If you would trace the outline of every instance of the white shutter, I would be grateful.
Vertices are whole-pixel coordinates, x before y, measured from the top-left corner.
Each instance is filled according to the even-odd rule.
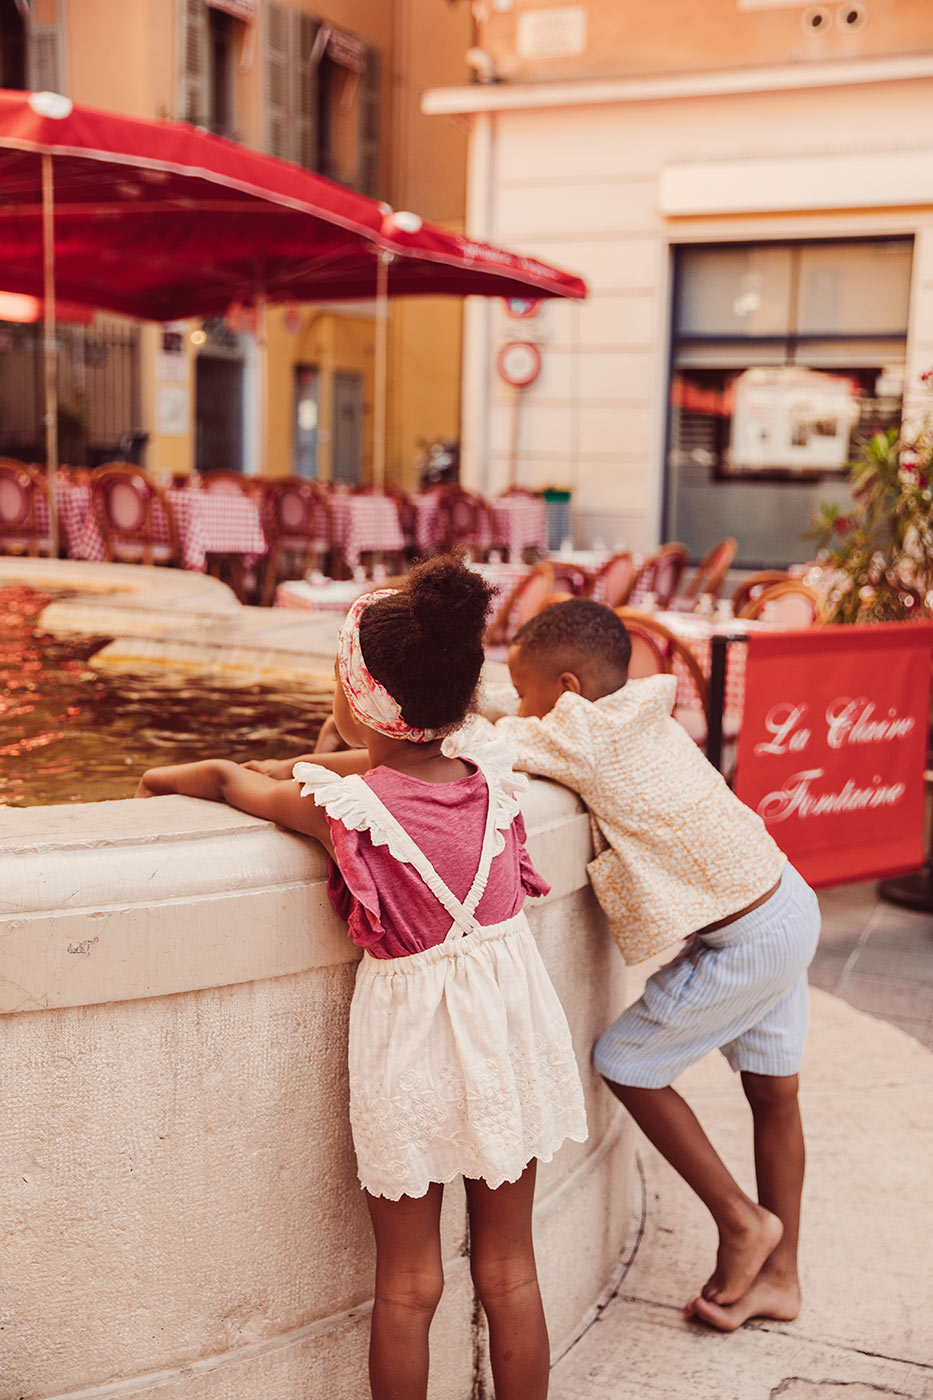
[[[208,126],[209,117],[208,15],[205,0],[181,0],[181,118],[198,126]]]

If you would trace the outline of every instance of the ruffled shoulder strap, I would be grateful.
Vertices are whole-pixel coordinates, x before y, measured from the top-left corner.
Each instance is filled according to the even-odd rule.
[[[319,764],[300,762],[293,767],[293,779],[301,784],[301,796],[312,796],[317,806],[323,807],[328,815],[350,830],[368,832],[374,846],[386,846],[394,859],[411,864],[411,846],[400,838],[400,828],[394,829],[382,819],[386,809],[359,775],[339,775]]]
[[[492,724],[478,717],[474,717],[442,742],[442,750],[446,756],[469,760],[480,768],[487,782],[491,799],[496,804],[494,855],[500,854],[505,848],[505,836],[520,811],[519,796],[528,786],[528,777],[514,768],[516,753],[510,744],[500,735]]]
[[[367,831],[374,846],[384,846],[394,858],[413,867],[453,920],[453,926],[466,934],[477,926],[473,913],[485,883],[489,863],[477,878],[465,904],[457,899],[442,880],[425,854],[378,797],[359,775],[339,776],[318,765],[299,762],[293,769],[293,778],[302,783],[301,796],[314,796],[315,803],[350,830]]]

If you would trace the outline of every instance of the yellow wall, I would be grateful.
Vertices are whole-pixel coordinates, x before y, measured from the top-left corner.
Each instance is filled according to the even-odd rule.
[[[443,123],[421,116],[420,101],[424,88],[468,79],[464,56],[473,36],[469,5],[440,5],[437,0],[293,0],[296,6],[372,43],[380,52],[382,92],[381,196],[397,208],[412,208],[427,218],[463,227],[467,130],[462,123]],[[179,109],[180,0],[41,0],[36,15],[43,23],[64,17],[68,93],[77,101],[140,117],[174,117]],[[456,437],[459,428],[461,305],[457,299],[409,300],[391,305],[389,331],[389,388],[386,435],[388,477],[410,484],[419,437]],[[372,473],[375,326],[370,305],[357,312],[331,312],[325,307],[300,306],[302,325],[271,308],[268,320],[268,434],[264,457],[272,474],[290,473],[293,464],[294,366],[315,362],[321,370],[321,474],[330,475],[333,377],[339,371],[356,372],[364,377],[363,475]],[[253,148],[263,147],[264,23],[236,26],[235,122],[238,138]],[[170,471],[189,471],[194,465],[194,350],[186,333],[191,430],[186,437],[152,434],[148,464]],[[154,429],[158,394],[168,386],[157,378],[161,328],[144,327],[141,356],[143,426]],[[254,468],[246,444],[246,469]]]

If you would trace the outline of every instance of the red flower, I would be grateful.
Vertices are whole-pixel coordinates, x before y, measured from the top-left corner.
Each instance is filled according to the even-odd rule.
[[[840,516],[836,518],[833,523],[833,527],[836,532],[842,534],[846,533],[851,527],[851,522],[849,518]]]

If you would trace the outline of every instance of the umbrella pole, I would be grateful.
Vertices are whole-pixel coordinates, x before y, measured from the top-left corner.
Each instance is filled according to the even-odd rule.
[[[268,478],[269,456],[268,434],[270,415],[268,402],[269,388],[268,318],[266,297],[263,293],[256,298],[258,351],[259,359],[259,410],[258,414],[259,436],[260,476],[264,479]]]
[[[385,250],[378,252],[377,272],[376,327],[374,373],[373,482],[376,492],[383,492],[385,483],[386,448],[387,372],[388,366],[387,343],[388,308],[388,268],[393,255]]]
[[[52,158],[49,153],[43,153],[41,160],[42,190],[43,264],[45,407],[46,472],[49,495],[49,547],[51,559],[58,557],[59,537],[57,501],[58,443],[57,376],[57,348],[56,344],[54,202]]]

